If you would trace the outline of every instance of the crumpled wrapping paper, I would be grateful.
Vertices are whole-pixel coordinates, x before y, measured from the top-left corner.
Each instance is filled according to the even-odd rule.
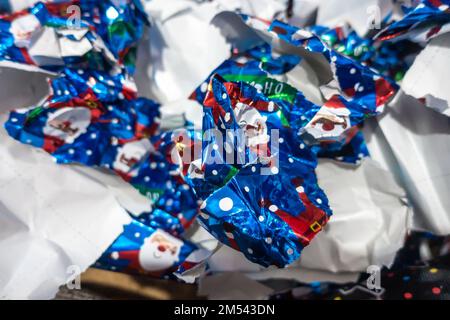
[[[224,247],[211,257],[209,262],[212,270],[220,272],[241,271],[250,273],[257,278],[291,278],[306,281],[332,279],[337,282],[340,277],[328,273],[343,273],[341,280],[345,281],[354,277],[360,272],[365,272],[369,265],[388,266],[392,263],[399,248],[403,246],[406,235],[411,223],[412,214],[406,198],[406,193],[396,182],[394,176],[375,161],[370,159],[365,159],[359,167],[339,164],[328,160],[320,161],[317,171],[319,182],[328,196],[334,211],[333,217],[325,228],[309,246],[305,248],[299,260],[284,270],[272,269],[265,271],[257,265],[249,263],[242,255]],[[341,188],[344,183],[347,188]]]
[[[150,60],[147,65],[150,82],[145,85],[144,91],[149,89],[158,100],[163,103],[186,98],[194,91],[196,86],[204,80],[214,68],[229,56],[230,46],[220,34],[219,30],[209,23],[219,11],[216,5],[211,3],[198,4],[192,1],[184,0],[153,0],[144,2],[146,13],[152,17],[152,27],[149,31],[149,42]]]
[[[310,12],[313,12],[317,8],[319,13],[318,20],[333,27],[334,23],[327,20],[333,15],[337,15],[334,9],[343,5],[350,7],[352,9],[348,12],[344,10],[337,10],[342,13],[342,15],[338,14],[337,17],[341,21],[347,22],[362,35],[366,33],[368,30],[367,18],[370,13],[367,10],[368,6],[375,5],[380,5],[381,10],[380,17],[384,18],[390,10],[394,10],[395,15],[397,8],[392,8],[391,3],[387,1],[354,1],[350,3],[343,3],[340,1],[330,1],[315,3],[312,1],[297,1],[293,8],[302,8],[302,2],[307,2]],[[303,60],[300,65],[288,73],[282,80],[301,89],[307,97],[315,102],[320,103],[321,100],[319,88],[318,90],[319,82],[317,76],[311,68],[308,62],[309,61]],[[381,261],[385,260],[392,261],[395,250],[400,245],[401,241],[394,245],[390,246],[386,243],[383,244],[390,247],[389,252],[384,259],[380,257],[374,258],[375,254],[373,252],[380,249],[371,248],[371,254],[365,256],[356,250],[354,252],[352,247],[347,247],[350,255],[348,260],[344,258],[329,267],[331,269],[338,270],[353,269],[349,266],[352,262],[346,263],[349,261],[358,260],[355,256],[359,257],[361,263],[356,267],[353,268],[363,270],[361,266],[368,263],[368,260],[372,259]],[[199,45],[201,43],[208,46],[210,43],[206,37],[199,31],[198,33],[194,33],[195,30],[199,30],[202,28],[210,28],[217,31],[217,29],[213,28],[208,21],[203,21],[203,24],[199,23],[197,25],[197,29],[193,28],[190,32],[183,33],[182,37],[195,45]],[[222,33],[222,36],[230,40],[230,34],[233,34],[230,29],[220,28],[232,23],[233,19],[229,14],[222,14],[214,19],[213,24],[217,26]],[[407,205],[404,203],[398,206],[398,210],[403,213],[402,218],[404,222],[403,231],[398,233],[402,235],[405,233],[407,222]],[[190,8],[183,11],[174,16],[181,20],[183,17],[187,20],[188,15],[184,13],[193,10],[198,10],[198,6],[191,3]],[[199,50],[198,54],[214,56],[216,48],[212,44],[208,51]],[[191,72],[187,77],[183,77],[183,81],[190,79],[186,83],[186,90],[195,82]],[[199,59],[196,61],[190,61],[190,65],[195,65],[200,68],[195,68],[199,70],[204,66],[204,59]],[[232,26],[238,30],[235,34],[246,34],[244,28],[234,25]],[[312,255],[310,261],[311,265],[315,264],[319,265],[319,259]],[[163,65],[167,69],[159,71],[170,75],[170,64]],[[383,169],[399,171],[393,167],[385,165]],[[239,37],[233,38],[231,35],[231,39],[236,41],[241,44],[245,45],[245,42],[239,42]],[[442,188],[437,186],[433,189],[437,192],[441,192]],[[309,261],[305,250],[303,261]],[[442,204],[437,212],[441,212],[446,204]],[[381,161],[384,165],[384,160],[382,161],[375,153],[374,158]],[[211,9],[208,19],[213,16],[213,9]],[[168,19],[164,21],[168,26],[171,19]],[[402,179],[398,179],[398,184],[403,185]],[[433,212],[427,212],[427,215],[434,216]],[[418,225],[418,219],[416,214],[415,225]],[[385,217],[387,225],[387,222],[390,216],[386,215]],[[437,218],[432,217],[427,219],[438,220]],[[177,79],[174,83],[178,83],[181,79]],[[226,270],[227,262],[223,262]],[[200,78],[200,74],[195,74],[196,77]],[[170,77],[176,78],[175,73]],[[350,12],[358,12],[358,14],[348,13]],[[389,147],[385,146],[385,150],[389,150]],[[426,197],[419,195],[417,195],[423,199]],[[342,251],[344,246],[339,246]],[[156,81],[157,85],[162,81]],[[169,83],[167,82],[167,85],[169,89]],[[430,202],[427,200],[421,200],[423,201]],[[177,37],[181,37],[179,33]],[[362,220],[361,224],[365,224]],[[406,132],[401,133],[406,135]],[[403,196],[399,197],[403,199],[404,195]],[[201,20],[198,18],[197,22]],[[401,191],[397,194],[400,195]],[[388,210],[384,210],[386,213]],[[358,228],[353,229],[357,230]]]
[[[448,161],[450,155],[448,118],[424,107],[415,99],[400,93],[386,109],[386,114],[378,120],[366,124],[366,136],[373,161],[365,160],[360,167],[341,167],[333,163],[320,164],[318,174],[324,174],[324,188],[338,207],[327,228],[304,253],[300,261],[290,268],[256,273],[260,268],[245,261],[240,253],[221,255],[222,249],[210,260],[211,270],[224,271],[242,270],[252,272],[254,277],[293,277],[304,280],[337,279],[331,275],[323,276],[323,272],[340,272],[340,279],[348,280],[356,275],[351,271],[364,271],[368,264],[390,264],[396,251],[402,244],[410,216],[404,193],[399,185],[404,186],[414,209],[414,227],[442,234],[450,233],[449,201],[448,196],[450,171]],[[146,1],[146,9],[154,16],[150,42],[150,68],[148,72],[153,83],[140,83],[140,90],[168,103],[162,119],[168,128],[178,127],[188,111],[179,108],[186,105],[183,101],[210,72],[228,57],[230,47],[226,40],[226,32],[218,27],[234,23],[222,15],[222,24],[211,25],[210,21],[223,9],[235,10],[239,6],[238,1],[220,1],[221,7],[206,3],[198,5],[193,1],[173,1],[159,13],[157,5],[163,1]],[[402,86],[406,93],[424,101],[426,105],[448,115],[448,93],[445,86],[448,74],[441,72],[442,66],[448,64],[448,36],[444,35],[431,40],[404,79]],[[307,4],[308,14],[294,24],[300,25],[318,8],[318,21],[333,26],[333,18],[350,23],[360,35],[367,32],[367,6],[381,4],[381,18],[390,9],[389,0],[347,1],[328,0],[324,1],[294,1]],[[112,207],[121,220],[118,203],[139,215],[144,209],[132,193],[128,196],[125,191],[129,189],[116,180],[107,182],[111,177],[86,169],[57,167],[48,162],[49,172],[65,170],[75,177],[71,182],[80,180],[80,185],[86,183]],[[59,241],[56,227],[45,234],[56,239],[52,245],[43,244],[41,252],[57,252],[63,258],[53,264],[56,277],[47,283],[26,283],[12,296],[35,297],[51,296],[58,284],[64,283],[65,267],[70,263],[79,263],[84,269],[87,262],[79,258],[77,250]],[[312,102],[320,103],[319,78],[309,64],[313,59],[307,59],[281,79],[301,89]],[[267,20],[279,13],[275,1],[258,2],[256,6],[246,2],[242,10],[248,13],[262,13]],[[27,97],[37,94],[32,88],[22,95],[15,93],[17,80],[9,80],[3,96],[16,97],[25,101],[23,105],[30,105]],[[112,217],[99,214],[96,209],[106,204],[101,202],[84,211],[89,219],[100,219],[92,225]],[[25,270],[12,268],[3,272],[3,279],[12,279],[6,288],[11,288],[17,279],[11,273]],[[31,154],[39,167],[47,164],[48,157],[35,150]],[[72,183],[61,184],[58,177],[43,183],[73,190]],[[8,151],[16,155],[26,154],[27,147],[21,146],[19,153],[14,146]],[[6,101],[5,110],[18,107],[18,101]],[[58,199],[72,200],[65,192],[57,192]],[[98,256],[96,250],[87,253],[92,263]],[[70,210],[69,201],[61,201],[61,210]],[[244,46],[246,36],[253,36],[241,29],[245,36],[237,42]],[[30,235],[17,233],[25,237],[24,248],[29,242]],[[76,223],[83,224],[85,219],[78,214]],[[41,258],[36,249],[30,259]],[[367,191],[351,193],[347,188]],[[19,265],[20,255],[11,260]],[[118,235],[107,234],[112,240]],[[12,225],[21,225],[13,219]],[[336,176],[329,175],[330,168]],[[435,78],[440,85],[432,83]],[[366,210],[377,206],[377,210]],[[302,6],[293,6],[298,10]]]
[[[422,52],[418,56],[413,64],[406,74],[401,85],[406,94],[410,95],[422,101],[425,105],[430,107],[438,112],[450,117],[450,90],[447,88],[450,81],[450,72],[443,72],[443,68],[447,68],[450,64],[450,33],[446,33],[431,40]]]
[[[419,101],[400,91],[386,109],[386,113],[374,121],[367,122],[365,129],[365,135],[372,158],[377,161],[396,176],[397,180],[406,190],[410,201],[414,209],[414,221],[413,228],[443,235],[450,233],[450,198],[448,197],[450,188],[450,123],[449,118],[423,106]]]
[[[397,252],[403,245],[412,217],[405,191],[397,184],[392,174],[383,168],[375,161],[369,158],[364,160],[359,168],[347,168],[343,165],[327,161],[322,161],[317,171],[319,182],[329,197],[336,216],[330,221],[330,225],[305,251],[299,262],[299,266],[311,269],[335,272],[344,271],[348,272],[365,271],[369,265],[390,266],[394,259]]]
[[[0,253],[3,257],[0,266],[0,299],[52,299],[60,286],[68,282],[95,262],[123,230],[123,225],[130,223],[131,219],[124,208],[136,216],[148,209],[148,201],[129,185],[117,177],[93,169],[76,166],[57,166],[50,156],[42,151],[19,143],[9,138],[3,127],[8,111],[13,107],[23,107],[35,103],[47,94],[48,88],[45,75],[6,68],[0,68],[0,93],[3,98],[0,105]]]
[[[115,197],[105,185],[97,183],[70,167],[56,166],[50,156],[7,138],[5,131],[0,128],[0,155],[2,166],[0,174],[0,253],[3,261],[0,265],[0,298],[5,299],[49,299],[55,295],[59,287],[90,266],[122,231],[121,224],[126,224],[130,219]],[[7,120],[2,115],[0,124]]]
[[[255,39],[256,35],[243,26],[242,22],[234,26],[236,15],[230,11],[238,9],[242,12],[255,15],[270,20],[280,11],[283,1],[267,0],[254,2],[248,1],[219,1],[198,3],[187,0],[152,0],[144,2],[146,13],[151,17],[152,27],[149,31],[148,52],[141,48],[139,57],[149,62],[140,65],[147,70],[147,74],[143,75],[144,79],[140,79],[138,70],[138,85],[142,92],[151,91],[151,96],[164,103],[176,101],[188,97],[202,81],[230,55],[231,43],[227,37],[236,37],[236,42],[244,44]],[[286,75],[287,80],[292,78],[309,99],[314,102],[318,101],[318,89],[311,88],[316,76],[310,72],[310,68],[307,62],[302,61],[300,65]],[[229,14],[222,15],[223,10]]]

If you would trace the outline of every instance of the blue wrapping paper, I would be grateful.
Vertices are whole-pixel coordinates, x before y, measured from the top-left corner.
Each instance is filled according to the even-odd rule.
[[[393,23],[388,26],[377,35],[377,39],[382,40],[397,40],[410,38],[412,40],[427,41],[445,32],[450,31],[450,0],[422,0],[418,5],[412,8],[405,7],[406,14],[402,19]]]
[[[214,74],[218,74],[228,81],[243,81],[254,86],[280,107],[283,111],[284,120],[294,129],[298,131],[303,129],[315,116],[321,107],[307,100],[302,93],[288,84],[275,79],[274,76],[278,74],[283,74],[293,68],[294,59],[290,56],[282,55],[274,59],[271,54],[271,47],[267,45],[252,48],[251,50],[234,55],[231,59],[224,62],[195,90],[191,97],[201,103],[205,98],[207,84]],[[368,156],[368,151],[361,133],[358,133],[358,128],[355,126],[349,130],[336,141],[317,142],[313,149],[320,157],[329,158],[350,163],[358,163],[361,158]],[[274,74],[269,71],[264,63],[270,60],[270,71],[276,70]],[[301,62],[300,57],[294,62]]]
[[[0,62],[14,63],[16,67],[27,66],[55,73],[59,76],[50,81],[51,93],[41,104],[25,109],[12,111],[5,127],[10,135],[23,143],[44,149],[54,157],[57,163],[66,164],[76,163],[109,169],[134,186],[152,203],[152,211],[143,213],[126,228],[96,265],[111,270],[144,273],[156,276],[166,276],[174,272],[182,272],[196,265],[200,260],[186,261],[187,256],[199,248],[180,237],[194,220],[198,210],[197,201],[191,189],[183,180],[178,172],[178,165],[172,162],[170,152],[173,147],[171,136],[159,132],[159,104],[151,100],[137,97],[137,89],[132,77],[135,67],[136,44],[143,34],[143,27],[147,20],[139,0],[118,1],[79,0],[54,3],[39,3],[28,9],[0,17],[0,35],[2,42],[0,49]],[[40,34],[45,32],[55,35],[60,47],[72,53],[62,55],[60,51],[47,50],[42,57],[34,55]],[[80,10],[81,19],[77,22],[72,15],[75,4]],[[159,246],[152,245],[159,242]]]
[[[402,79],[404,75],[412,63],[414,56],[419,50],[415,44],[410,41],[405,40],[394,42],[382,42],[370,37],[360,37],[349,25],[344,25],[333,28],[329,28],[320,26],[314,26],[310,29],[316,34],[331,48],[338,52],[375,70],[384,76],[398,81]]]
[[[318,186],[314,171],[317,164],[316,156],[297,133],[285,122],[282,109],[252,86],[241,82],[237,83],[227,82],[216,74],[211,80],[204,103],[203,134],[199,136],[194,134],[189,134],[190,140],[184,139],[183,154],[196,154],[201,157],[183,163],[185,178],[195,190],[197,196],[203,200],[199,221],[210,233],[222,242],[240,251],[250,260],[265,266],[275,265],[282,267],[294,261],[300,256],[300,252],[325,225],[331,213],[326,196]],[[191,148],[198,145],[202,148],[200,153],[192,152]],[[230,129],[240,133],[229,135]]]
[[[309,32],[286,24],[279,21],[274,21],[268,27],[268,31],[274,32],[280,39],[296,47],[301,47],[310,52],[320,53],[326,60],[330,64],[334,79],[339,86],[340,97],[332,96],[329,101],[333,104],[339,99],[346,109],[350,110],[350,115],[351,125],[355,125],[362,122],[365,118],[376,115],[383,111],[384,105],[392,98],[398,87],[394,82],[389,79],[383,77],[374,70],[364,66],[353,60],[338,53],[331,49],[317,36]]]
[[[181,233],[193,220],[197,212],[197,204],[193,193],[177,173],[178,166],[171,162],[170,151],[173,146],[170,135],[157,134],[159,122],[159,105],[150,100],[136,97],[136,92],[131,88],[126,86],[127,82],[123,75],[112,76],[96,71],[77,71],[66,69],[64,77],[54,79],[51,83],[52,93],[42,105],[30,109],[13,111],[5,125],[7,132],[14,138],[20,141],[43,149],[52,154],[56,161],[63,164],[78,163],[90,166],[98,166],[112,170],[150,199],[158,211],[151,215],[157,217],[163,213],[171,215],[173,224],[158,226],[177,234]],[[145,213],[140,219],[155,227],[158,223],[149,218],[150,213]]]
[[[172,162],[170,155],[173,147],[172,134],[158,133],[159,113],[159,105],[150,100],[136,97],[136,93],[132,87],[126,87],[128,83],[123,75],[112,76],[98,71],[83,71],[66,69],[63,77],[57,78],[51,81],[51,94],[41,105],[23,110],[14,110],[5,124],[6,131],[14,138],[24,143],[42,148],[51,154],[57,163],[66,164],[77,163],[89,166],[102,167],[111,170],[138,189],[152,204],[152,211],[142,213],[112,245],[97,265],[110,270],[129,272],[146,273],[152,276],[165,276],[181,268],[185,271],[197,264],[185,261],[186,257],[199,247],[185,241],[181,235],[195,219],[198,209],[197,199],[191,189],[183,180],[178,171],[178,164]],[[144,238],[152,239],[152,233],[161,234],[179,250],[171,256],[174,260],[170,266],[156,258],[152,260],[145,247],[141,250],[139,246]],[[138,239],[130,240],[130,227],[139,235]],[[119,252],[121,259],[114,259],[107,255],[113,252]],[[137,263],[142,255],[146,256],[141,265]],[[161,266],[157,270],[152,265]]]
[[[95,264],[95,267],[108,270],[115,271],[147,275],[159,278],[172,276],[173,273],[179,272],[191,268],[198,264],[195,262],[189,262],[188,257],[193,253],[198,250],[198,247],[187,241],[175,237],[164,231],[150,227],[133,220],[130,224],[124,226],[124,231],[103,254]]]
[[[52,72],[59,72],[65,67],[102,70],[107,71],[120,67],[125,67],[130,72],[134,72],[135,47],[143,32],[143,25],[147,22],[147,18],[141,6],[140,1],[130,0],[118,3],[113,1],[87,0],[68,0],[55,3],[45,3],[39,2],[32,7],[9,15],[0,16],[0,36],[2,44],[0,48],[0,61],[26,65]],[[36,51],[36,42],[40,48]],[[52,44],[49,50],[48,41]]]
[[[0,18],[0,34],[4,45],[0,50],[0,60],[34,66],[57,73],[59,77],[51,81],[51,95],[40,105],[24,110],[13,110],[5,127],[10,135],[21,142],[42,148],[54,156],[57,162],[64,164],[77,163],[109,169],[131,184],[152,202],[152,211],[144,213],[125,228],[124,232],[103,255],[96,265],[109,270],[126,271],[162,276],[189,269],[198,263],[186,259],[199,248],[183,239],[182,235],[197,216],[200,223],[221,242],[243,253],[249,260],[262,265],[283,267],[298,259],[303,249],[326,224],[332,213],[326,196],[319,186],[314,172],[318,156],[357,164],[368,152],[360,129],[365,119],[379,115],[398,88],[391,76],[398,80],[397,74],[408,68],[400,59],[399,48],[388,44],[376,44],[374,40],[361,38],[351,31],[343,35],[341,28],[303,30],[278,21],[253,23],[257,18],[242,15],[243,21],[272,34],[291,46],[298,47],[323,58],[331,74],[330,81],[322,84],[325,100],[324,105],[317,105],[307,100],[301,92],[276,77],[288,73],[303,60],[295,55],[276,55],[267,43],[242,52],[233,49],[233,56],[216,69],[191,97],[204,105],[203,131],[186,130],[170,132],[159,132],[159,103],[138,97],[133,79],[135,48],[146,19],[138,1],[126,1],[123,8],[111,1],[80,0],[53,4],[39,3],[28,10]],[[93,48],[81,55],[65,56],[56,64],[46,63],[30,54],[32,37],[44,28],[54,30],[59,37],[72,42],[74,48],[86,40]],[[81,30],[64,31],[69,19],[64,12],[69,4],[79,4],[82,10]],[[17,20],[27,18],[27,31],[17,27]],[[229,130],[239,130],[240,134],[229,136]]]

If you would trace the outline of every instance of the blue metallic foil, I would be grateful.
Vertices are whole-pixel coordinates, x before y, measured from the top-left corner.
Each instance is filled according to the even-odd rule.
[[[201,103],[205,99],[207,84],[213,75],[218,74],[228,81],[242,81],[250,84],[259,90],[283,110],[283,120],[292,128],[298,131],[302,130],[314,117],[317,114],[321,107],[312,103],[306,99],[302,93],[288,84],[275,79],[271,73],[262,69],[262,61],[252,58],[255,56],[264,56],[268,52],[272,52],[267,47],[267,46],[259,46],[250,50],[252,54],[244,52],[234,56],[220,65],[194,92],[190,97]],[[367,156],[368,154],[362,134],[358,134],[354,141],[351,138],[355,137],[357,126],[353,129],[348,131],[343,138],[336,142],[326,142],[315,145],[313,149],[321,157],[328,158],[353,164],[358,163],[362,156]],[[285,64],[285,60],[280,56],[277,61],[279,62],[279,70],[282,70]],[[259,55],[254,53],[261,50],[265,51]],[[247,57],[242,63],[242,57]],[[276,61],[272,61],[273,66]]]
[[[12,111],[5,127],[8,133],[18,141],[44,149],[54,157],[57,163],[66,164],[74,163],[109,169],[134,186],[152,203],[152,211],[143,213],[129,224],[96,265],[111,270],[136,272],[159,276],[165,276],[173,272],[184,271],[196,265],[197,261],[186,261],[187,256],[198,248],[182,239],[181,235],[195,219],[198,209],[197,200],[190,186],[186,184],[180,175],[177,164],[172,161],[170,153],[174,145],[171,134],[159,132],[159,104],[148,99],[137,97],[137,90],[132,75],[134,68],[135,47],[141,36],[146,18],[139,1],[104,1],[82,0],[53,3],[38,3],[29,9],[10,15],[0,17],[0,60],[33,66],[57,73],[58,77],[50,81],[51,93],[42,104],[25,109]],[[56,64],[48,63],[51,59],[43,59],[47,63],[41,64],[29,54],[30,36],[42,31],[42,27],[66,38],[76,52],[87,40],[92,47],[90,51],[80,56],[66,56]],[[13,25],[16,19],[25,18],[29,33],[19,34],[23,39],[17,43]],[[74,23],[69,9],[71,5],[79,6],[81,15],[79,26],[69,25]],[[156,246],[145,247],[146,242],[160,244]],[[139,258],[142,254],[146,255],[143,263]]]
[[[382,40],[413,38],[421,38],[426,41],[440,34],[444,28],[448,32],[450,25],[450,0],[423,0],[418,5],[413,8],[405,8],[406,14],[402,19],[391,24],[383,30],[377,35],[377,39]]]
[[[168,277],[181,269],[191,268],[193,264],[186,261],[190,254],[199,249],[195,245],[187,241],[176,238],[165,232],[145,225],[137,221],[133,221],[129,224],[124,226],[124,231],[102,255],[94,266],[98,268],[114,271],[141,274],[159,278]]]
[[[45,3],[39,2],[32,7],[9,15],[0,16],[0,61],[22,64],[52,72],[59,72],[65,67],[101,70],[109,71],[118,67],[123,67],[133,74],[135,66],[136,45],[143,32],[143,25],[148,22],[139,0],[122,1],[118,5],[117,1],[83,0],[70,0],[53,3]],[[61,53],[52,51],[34,56],[29,50],[38,37],[45,29],[53,35],[60,45],[69,46],[73,48],[80,48],[81,51],[73,51],[62,56],[58,57]],[[90,48],[88,52],[83,52],[87,46],[85,42],[89,43]],[[57,44],[53,50],[59,50]]]
[[[202,151],[199,166],[193,161],[185,172],[185,178],[193,187],[198,197],[203,199],[199,221],[209,232],[223,243],[242,252],[250,260],[265,266],[274,265],[282,267],[294,261],[300,256],[300,252],[323,227],[328,220],[331,213],[326,196],[318,186],[314,170],[317,164],[316,156],[295,131],[283,122],[282,110],[254,87],[242,82],[237,83],[227,82],[217,75],[212,78],[204,104]],[[221,141],[214,134],[210,134],[211,130],[219,130],[225,138],[229,130],[243,130],[244,135],[234,135],[232,140]],[[238,152],[243,141],[246,146],[245,151]],[[233,161],[229,161],[230,154],[234,154]],[[275,136],[277,144],[271,143]],[[190,145],[194,145],[200,142],[193,141]],[[223,149],[217,146],[227,145]]]

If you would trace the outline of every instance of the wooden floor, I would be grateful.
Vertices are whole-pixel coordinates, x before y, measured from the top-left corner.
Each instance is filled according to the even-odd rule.
[[[81,290],[74,289],[70,290],[65,286],[60,288],[59,292],[55,299],[60,300],[96,300],[113,299],[117,300],[140,299],[162,300],[177,299],[199,299],[196,294],[197,290],[197,285],[184,284],[166,280],[156,280],[141,276],[133,276],[120,273],[106,271],[95,269],[89,269],[81,276]]]

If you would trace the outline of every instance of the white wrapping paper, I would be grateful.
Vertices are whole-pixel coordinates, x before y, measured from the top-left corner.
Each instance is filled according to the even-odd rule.
[[[374,122],[368,121],[365,128],[365,135],[371,155],[388,170],[396,175],[397,179],[407,191],[409,200],[414,208],[414,228],[428,231],[443,235],[450,234],[450,145],[450,119],[443,115],[422,105],[418,100],[406,95],[400,91],[386,109],[385,113]]]
[[[137,213],[145,208],[136,190],[118,178],[87,168],[57,165],[48,154],[39,149],[24,145],[10,138],[4,130],[3,125],[7,118],[6,112],[14,107],[24,107],[35,103],[47,94],[48,88],[44,75],[9,69],[0,69],[1,75],[0,89],[2,98],[0,105],[0,247],[0,299],[48,299],[54,297],[59,287],[93,264],[123,230],[123,225],[130,222],[130,218],[121,205],[129,205],[128,209]]]
[[[186,99],[207,76],[229,56],[230,46],[220,34],[219,30],[209,23],[218,12],[217,5],[209,3],[198,4],[194,1],[180,0],[153,0],[144,2],[146,11],[152,18],[152,27],[149,32],[150,38],[150,61],[148,65],[148,73],[151,80],[146,88],[141,88],[145,91],[150,90],[159,102],[164,103],[181,99]]]
[[[445,115],[450,117],[450,91],[449,87],[450,79],[450,71],[447,69],[450,64],[450,33],[446,33],[431,40],[415,60],[413,64],[406,74],[402,82],[402,89],[408,94],[416,98],[425,100],[424,104]]]
[[[7,137],[6,133],[2,127],[0,134],[0,157],[1,161],[0,174],[0,255],[2,259],[0,266],[0,298],[13,299],[48,299],[55,295],[59,286],[69,281],[74,272],[82,272],[93,263],[123,230],[122,226],[130,221],[129,217],[106,186],[87,178],[69,167],[56,165],[48,155],[21,144]],[[5,117],[1,116],[1,124],[5,122]]]
[[[263,41],[237,17],[234,10],[251,15],[255,15],[264,19],[271,19],[278,14],[284,13],[286,6],[286,1],[265,0],[261,1],[219,1],[198,3],[186,0],[152,0],[145,2],[145,8],[153,23],[149,32],[150,42],[149,40],[150,53],[147,57],[145,51],[139,56],[149,60],[146,69],[149,81],[144,85],[138,86],[145,92],[150,91],[152,96],[162,103],[171,102],[187,98],[208,76],[215,69],[225,60],[230,57],[231,44],[242,44],[249,47],[255,45],[255,40]],[[220,21],[215,21],[216,17],[225,11],[230,14],[221,16]],[[307,82],[303,82],[306,87],[310,86]]]
[[[317,170],[319,184],[327,195],[334,213],[328,225],[304,250],[298,265],[311,269],[338,272],[342,271],[351,272],[365,272],[369,265],[390,266],[397,252],[403,245],[411,219],[411,211],[408,205],[405,192],[396,182],[392,174],[384,169],[375,161],[371,159],[365,159],[359,168],[343,165],[330,161],[322,160]]]

